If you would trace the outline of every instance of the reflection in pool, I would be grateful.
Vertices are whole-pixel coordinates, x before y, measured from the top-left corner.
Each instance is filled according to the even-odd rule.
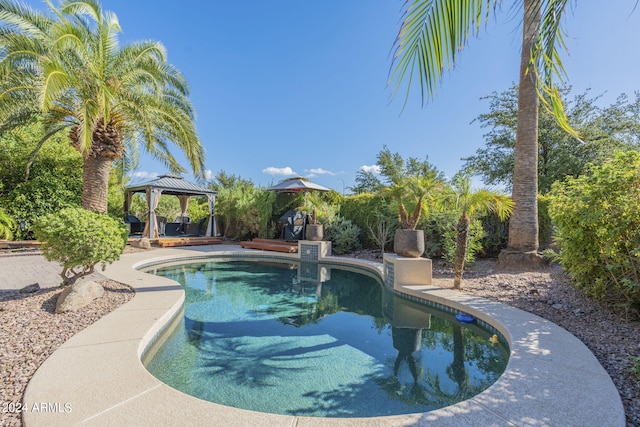
[[[331,417],[364,417],[423,412],[447,406],[474,396],[495,382],[504,370],[508,359],[508,349],[503,342],[494,345],[489,340],[493,333],[474,324],[462,324],[455,321],[454,315],[395,296],[383,287],[379,279],[363,271],[319,264],[269,263],[244,260],[201,262],[154,268],[146,271],[176,280],[186,287],[184,317],[158,350],[146,356],[147,369],[163,382],[190,395],[229,406],[271,413]]]

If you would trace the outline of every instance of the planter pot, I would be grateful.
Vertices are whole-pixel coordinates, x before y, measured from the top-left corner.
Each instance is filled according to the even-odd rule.
[[[396,231],[394,241],[394,253],[400,256],[406,257],[417,258],[421,257],[423,254],[425,249],[424,238],[424,231],[422,230],[401,229]]]
[[[310,241],[322,241],[323,239],[323,225],[321,224],[307,224],[306,227],[306,239]]]

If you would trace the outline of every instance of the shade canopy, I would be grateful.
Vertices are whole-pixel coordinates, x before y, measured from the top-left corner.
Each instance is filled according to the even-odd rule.
[[[146,192],[148,188],[154,188],[161,189],[163,194],[174,195],[208,195],[212,194],[216,196],[217,192],[200,186],[185,180],[181,176],[173,175],[160,175],[157,179],[133,185],[126,188],[126,191],[134,193],[141,192]]]
[[[267,189],[272,190],[278,192],[290,192],[294,193],[302,191],[309,191],[313,190],[318,191],[330,191],[330,189],[302,178],[298,177],[285,180]]]
[[[146,226],[143,235],[151,238],[158,237],[158,223],[155,211],[158,205],[159,199],[162,194],[177,196],[180,201],[181,211],[181,216],[186,216],[188,200],[189,196],[206,196],[209,203],[209,222],[205,236],[216,236],[216,231],[214,209],[217,192],[200,186],[185,180],[181,176],[171,175],[162,175],[156,179],[130,186],[125,189],[125,205],[124,207],[125,215],[128,215],[131,202],[131,198],[133,194],[142,192],[146,193],[146,198],[148,206],[148,213]]]

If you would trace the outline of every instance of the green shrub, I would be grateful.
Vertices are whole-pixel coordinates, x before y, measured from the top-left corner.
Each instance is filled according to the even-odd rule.
[[[349,220],[338,216],[333,222],[325,226],[324,235],[325,240],[332,241],[332,252],[338,254],[343,254],[351,252],[361,247],[360,239],[361,229]]]
[[[55,213],[46,215],[40,218],[35,222],[34,227],[36,238],[42,242],[42,250],[45,257],[50,261],[57,261],[64,267],[61,275],[64,284],[72,284],[81,277],[93,273],[96,264],[101,263],[103,270],[107,263],[111,263],[119,258],[127,242],[128,231],[122,222],[113,219],[105,214],[101,214],[80,208],[67,208]]]
[[[548,196],[544,195],[538,195],[538,212],[539,234],[539,243],[541,248],[547,248],[551,245],[552,241],[553,233],[553,224],[549,212],[549,205],[550,201]]]
[[[368,230],[370,225],[374,230],[377,226],[376,223],[379,218],[391,218],[393,223],[397,223],[397,210],[390,207],[390,206],[381,195],[370,193],[363,193],[346,197],[340,206],[339,213],[342,217],[349,220],[356,225],[362,230]],[[362,245],[368,248],[378,248],[381,246],[372,239],[371,235],[367,234],[362,236]]]
[[[218,194],[216,200],[216,220],[220,231],[227,238],[245,239],[266,234],[272,213],[273,204],[277,193],[255,186],[251,181],[239,181],[230,187],[217,187]]]
[[[640,314],[640,153],[633,151],[616,154],[613,158],[599,166],[591,166],[587,173],[577,178],[569,178],[564,182],[555,184],[550,194],[549,212],[556,228],[555,240],[561,250],[557,258],[568,273],[576,279],[576,285],[592,296],[609,301],[613,307],[623,307],[627,316]]]
[[[508,234],[509,220],[501,221],[498,215],[492,212],[484,216],[480,219],[484,233],[483,237],[480,240],[481,249],[478,251],[477,256],[483,258],[497,258],[501,251],[507,246],[508,240]]]
[[[0,238],[9,240],[13,239],[13,231],[16,227],[16,223],[14,219],[9,216],[3,209],[0,209]]]
[[[36,218],[69,207],[80,207],[82,191],[82,156],[71,147],[65,135],[57,135],[47,141],[29,165],[30,157],[44,133],[38,124],[22,129],[0,134],[0,205],[21,226],[14,229],[14,238],[19,240],[33,238],[32,224]]]
[[[640,386],[640,357],[634,357],[633,359],[634,365],[632,368],[632,373],[635,375],[638,386]]]
[[[432,212],[420,221],[417,228],[424,230],[425,244],[425,256],[428,258],[443,258],[445,253],[445,240],[447,237],[447,233],[451,231],[455,232],[457,221],[457,215],[453,212]],[[455,233],[451,244],[455,245]]]

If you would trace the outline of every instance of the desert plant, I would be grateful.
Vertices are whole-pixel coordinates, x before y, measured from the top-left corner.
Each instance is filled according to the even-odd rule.
[[[59,262],[64,267],[60,275],[63,279],[63,285],[71,285],[80,278],[93,273],[97,264],[101,263],[103,271],[107,263],[111,263],[119,258],[127,242],[128,231],[122,222],[113,219],[106,215],[79,208],[67,208],[55,213],[46,215],[36,220],[34,227],[36,238],[42,242],[42,251],[47,260]]]
[[[350,220],[357,225],[363,230],[368,230],[370,225],[375,225],[380,218],[385,218],[389,221],[393,222],[395,227],[397,222],[395,211],[393,208],[383,196],[382,192],[377,193],[363,193],[346,197],[340,205],[339,214],[345,218]],[[369,248],[377,248],[380,244],[372,240],[368,232],[363,237],[362,245]]]
[[[388,218],[379,214],[372,224],[368,222],[367,227],[369,237],[380,249],[381,253],[384,253],[386,245],[393,241],[396,228],[396,224]]]
[[[332,241],[332,251],[337,254],[343,254],[348,253],[360,248],[361,246],[359,237],[361,232],[360,228],[349,220],[338,216],[335,220],[327,225],[325,233],[325,240]]]

